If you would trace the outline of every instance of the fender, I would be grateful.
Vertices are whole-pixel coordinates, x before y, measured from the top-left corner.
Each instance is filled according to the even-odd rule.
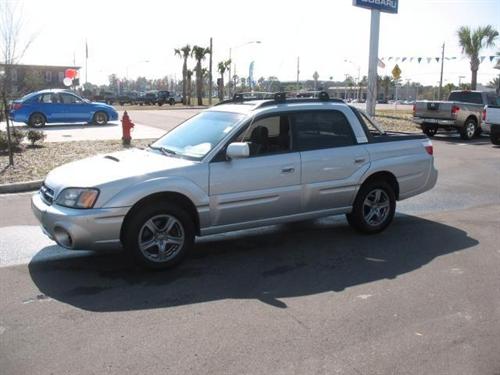
[[[132,207],[136,202],[153,194],[170,192],[182,194],[188,198],[194,205],[198,211],[201,227],[205,226],[209,221],[209,195],[200,187],[187,178],[175,176],[168,177],[161,177],[138,182],[128,186],[123,189],[108,200],[101,206],[104,208],[127,207]]]

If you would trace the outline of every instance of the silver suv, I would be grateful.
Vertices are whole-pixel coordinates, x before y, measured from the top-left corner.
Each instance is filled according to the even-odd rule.
[[[193,246],[195,237],[240,229],[346,213],[348,223],[365,234],[383,231],[393,219],[397,200],[402,200],[431,189],[436,184],[437,172],[433,166],[432,143],[422,134],[385,133],[363,113],[338,100],[332,100],[324,93],[319,99],[287,99],[281,94],[270,100],[245,100],[240,97],[202,112],[181,124],[145,149],[134,149],[85,159],[58,167],[49,173],[40,191],[32,197],[32,207],[46,234],[67,249],[98,250],[122,246],[144,265],[155,268],[167,267],[178,263]]]

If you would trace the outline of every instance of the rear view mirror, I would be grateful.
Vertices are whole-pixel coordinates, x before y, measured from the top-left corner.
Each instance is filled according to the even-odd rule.
[[[249,148],[248,143],[244,142],[234,142],[230,144],[227,146],[226,156],[230,159],[246,158],[249,156],[250,152]]]

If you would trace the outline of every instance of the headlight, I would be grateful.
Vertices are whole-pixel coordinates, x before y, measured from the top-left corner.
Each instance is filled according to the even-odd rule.
[[[62,206],[73,208],[85,209],[92,208],[96,201],[99,194],[99,190],[90,188],[67,188],[62,191],[58,196],[55,203]]]

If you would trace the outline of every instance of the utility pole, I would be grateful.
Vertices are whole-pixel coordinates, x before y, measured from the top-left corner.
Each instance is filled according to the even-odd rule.
[[[440,78],[438,92],[438,100],[441,100],[441,94],[443,78],[444,60],[445,43],[443,43],[442,47],[441,66]]]
[[[212,63],[213,49],[212,36],[210,39],[210,50],[209,69],[209,105],[212,105],[212,93],[213,89],[212,68]]]
[[[297,76],[296,89],[298,95],[299,93],[299,84],[300,68],[300,57],[297,57]]]

